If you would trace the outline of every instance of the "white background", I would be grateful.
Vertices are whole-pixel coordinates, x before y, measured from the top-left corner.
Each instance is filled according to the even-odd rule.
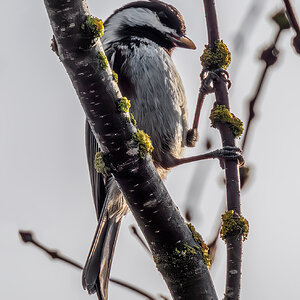
[[[84,114],[66,72],[56,56],[50,49],[51,27],[42,1],[20,1],[13,0],[1,2],[0,93],[1,104],[0,117],[1,150],[0,267],[0,299],[63,300],[96,299],[96,295],[88,296],[81,286],[81,275],[79,271],[63,263],[51,261],[40,251],[19,241],[18,229],[33,230],[41,242],[50,247],[59,249],[65,254],[81,263],[85,262],[96,224],[96,219],[92,202],[84,148]],[[299,225],[300,177],[299,172],[300,58],[290,46],[290,40],[294,33],[286,30],[280,40],[279,47],[281,51],[278,64],[271,69],[257,107],[257,118],[252,126],[251,137],[245,156],[246,161],[253,166],[251,181],[242,193],[243,214],[250,221],[250,234],[244,245],[242,299],[246,300],[281,299],[299,299]],[[266,1],[250,25],[251,33],[247,31],[245,37],[247,45],[239,62],[232,53],[234,73],[231,102],[233,112],[246,122],[247,116],[247,101],[252,93],[263,65],[257,58],[261,49],[271,41],[277,29],[268,17],[282,5],[282,0]],[[197,205],[193,209],[193,223],[208,242],[215,231],[216,216],[223,198],[222,173],[216,160],[177,168],[169,174],[166,184],[175,202],[184,214],[189,185],[196,167],[202,166],[202,172],[197,177],[199,183],[207,179]],[[156,295],[160,293],[168,294],[166,287],[152,260],[129,232],[129,226],[135,222],[130,213],[123,221],[112,270],[112,277],[130,282]],[[184,16],[188,35],[199,48],[195,51],[177,49],[173,57],[186,88],[191,122],[199,85],[200,62],[199,57],[207,40],[202,0],[170,1]],[[233,49],[233,39],[253,1],[226,0],[216,2],[222,39]],[[216,264],[210,269],[218,294],[221,299],[224,291],[225,257],[225,246],[219,240]],[[109,1],[89,0],[88,5],[92,14],[105,19],[126,1],[113,0]],[[200,142],[209,134],[216,137],[216,147],[220,147],[218,132],[209,127],[208,115],[214,99],[208,98],[201,117]],[[111,299],[143,299],[138,295],[111,284],[109,294]],[[291,1],[297,12],[300,17],[300,1]],[[199,149],[185,151],[187,156],[200,150]]]

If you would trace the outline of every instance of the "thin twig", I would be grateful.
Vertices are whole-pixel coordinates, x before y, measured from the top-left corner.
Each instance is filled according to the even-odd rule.
[[[201,87],[200,87],[195,112],[193,123],[193,129],[197,129],[198,127],[200,115],[203,104],[205,98],[208,93],[206,89],[204,88],[203,83],[205,81],[202,81]]]
[[[83,267],[80,264],[59,253],[59,251],[55,250],[51,250],[48,248],[44,246],[39,242],[36,239],[33,232],[29,231],[27,231],[19,230],[19,234],[21,238],[24,243],[31,243],[43,251],[47,254],[53,259],[61,260],[62,261],[68,264],[73,266],[78,269],[81,269],[82,271]]]
[[[84,269],[83,268],[82,265],[67,257],[60,254],[58,250],[51,250],[45,246],[42,245],[36,238],[33,232],[29,231],[19,230],[19,234],[21,238],[24,243],[30,243],[40,249],[47,254],[53,259],[56,259],[62,261],[67,264],[71,265],[80,270]],[[118,279],[110,278],[109,280],[114,283],[118,285],[126,288],[140,295],[145,297],[149,300],[156,300],[156,298],[147,292],[130,284],[125,282]]]
[[[297,53],[300,54],[300,30],[298,22],[296,16],[289,0],[283,0],[285,4],[288,17],[291,25],[295,31],[296,32],[296,36],[293,39],[293,45]]]
[[[300,31],[300,30],[298,22],[296,16],[289,0],[283,0],[284,3],[286,7],[288,18],[289,16],[290,23],[293,28],[298,35]]]
[[[261,60],[263,60],[265,64],[265,66],[259,78],[260,78],[254,95],[249,101],[249,115],[245,128],[245,132],[242,143],[242,148],[244,151],[246,147],[246,143],[248,140],[250,127],[256,115],[255,112],[255,105],[257,105],[260,93],[265,82],[266,76],[270,67],[274,64],[276,63],[279,52],[276,48],[276,46],[278,42],[280,36],[283,31],[279,29],[271,45],[264,50],[262,55],[261,56]]]
[[[233,78],[238,71],[242,57],[245,52],[244,50],[249,42],[250,40],[250,36],[253,32],[255,27],[258,23],[258,19],[261,15],[266,2],[259,0],[253,0],[252,4],[246,12],[244,20],[240,23],[233,39],[233,44],[234,60],[231,65],[230,72],[230,77]],[[201,199],[201,193],[206,183],[207,178],[208,180],[207,172],[209,172],[212,165],[210,164],[197,164],[193,174],[192,179],[189,185],[188,192],[186,196],[186,208],[185,216],[187,221],[191,222],[192,218],[196,215],[195,207],[200,205]],[[210,133],[207,133],[207,137],[204,139],[203,143],[206,150],[210,150],[215,141],[211,138]],[[230,90],[231,98],[232,100],[233,90],[235,85],[233,85]],[[200,185],[198,179],[200,175],[202,180]],[[204,174],[206,176],[201,176]]]
[[[255,94],[249,102],[249,115],[248,120],[246,124],[245,131],[242,143],[242,148],[244,152],[246,149],[246,143],[248,139],[250,126],[255,117],[255,112],[254,108],[256,104],[263,86],[268,71],[271,66],[277,61],[277,57],[279,52],[276,48],[279,38],[283,30],[279,28],[277,33],[274,38],[274,40],[271,44],[271,46],[267,47],[263,52],[261,59],[265,62],[265,66],[260,76],[260,79],[257,86]],[[250,168],[247,166],[243,166],[240,170],[241,191],[244,187],[246,182],[248,181]],[[216,244],[215,243],[216,238],[220,232],[221,226],[220,224],[217,230],[215,237],[212,243],[208,245],[210,250],[213,251],[215,250],[210,248],[212,247],[215,248]]]
[[[138,240],[144,248],[145,249],[147,253],[151,255],[151,252],[149,248],[140,235],[137,229],[133,224],[132,226],[131,224],[130,229],[132,233]]]
[[[242,237],[240,232],[234,235],[226,237],[227,253],[226,289],[225,294],[225,299],[234,299],[236,300],[240,298],[241,272],[242,246]],[[232,210],[239,215],[241,214],[240,191],[240,184],[238,162],[227,160],[225,163],[226,189],[227,209]],[[212,47],[219,38],[218,25],[215,7],[215,0],[204,0],[204,4],[206,17],[209,45]],[[223,80],[218,80],[215,85],[215,89],[216,103],[219,105],[224,105],[230,110],[228,92],[226,84]],[[218,128],[222,137],[223,147],[228,146],[235,147],[235,140],[232,133],[226,124],[220,124]]]
[[[150,294],[146,292],[141,289],[134,287],[134,286],[119,280],[110,278],[110,281],[121,286],[131,290],[145,297],[149,300],[156,300],[156,298]]]
[[[164,300],[169,300],[169,298],[165,296],[160,294],[159,297]]]

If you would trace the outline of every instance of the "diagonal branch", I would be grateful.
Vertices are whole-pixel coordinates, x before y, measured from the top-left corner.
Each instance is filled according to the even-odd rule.
[[[283,0],[284,3],[286,7],[288,18],[289,16],[290,23],[293,28],[298,35],[300,31],[300,30],[298,22],[296,16],[289,0]]]
[[[38,241],[37,240],[32,232],[30,231],[19,230],[19,234],[21,238],[24,243],[31,243],[43,251],[47,254],[53,259],[61,260],[62,261],[68,264],[73,266],[78,269],[82,270],[83,268],[80,264],[59,253],[59,251],[55,250],[51,250],[45,246],[44,246]]]
[[[265,82],[268,73],[271,67],[278,61],[279,51],[277,48],[277,45],[280,37],[284,31],[290,28],[290,24],[287,19],[284,11],[281,10],[275,14],[272,19],[278,27],[278,29],[271,44],[266,48],[264,50],[261,55],[260,60],[264,62],[265,65],[260,75],[256,90],[253,96],[249,101],[249,114],[247,122],[245,127],[245,131],[242,143],[242,149],[245,150],[249,136],[249,131],[251,127],[253,121],[256,115],[255,108],[258,102],[260,94]]]
[[[112,73],[109,67],[104,69],[98,58],[103,49],[98,38],[93,47],[87,47],[87,37],[82,29],[82,25],[86,20],[89,13],[86,2],[82,0],[44,0],[53,31],[57,46],[57,54],[67,71],[76,91],[96,139],[103,152],[105,163],[109,168],[117,181],[128,204],[151,249],[157,268],[162,274],[174,299],[217,299],[213,284],[206,265],[203,260],[201,251],[190,251],[199,245],[193,238],[192,234],[171,199],[148,154],[144,159],[140,156],[138,146],[132,136],[137,130],[129,120],[129,113],[120,113],[116,108],[121,95],[117,85],[112,78]]]
[[[149,255],[150,253],[151,255],[151,250],[150,252],[149,248],[140,235],[136,227],[137,226],[132,225],[131,224],[130,229],[132,233],[137,239]]]
[[[297,53],[300,54],[300,28],[295,14],[292,6],[289,0],[283,0],[284,4],[285,4],[288,17],[291,25],[295,31],[296,32],[296,36],[293,39],[293,45]]]
[[[36,239],[34,234],[30,231],[27,231],[19,230],[19,234],[21,238],[24,243],[31,243],[43,251],[47,254],[53,259],[61,260],[62,261],[67,264],[71,265],[80,270],[84,269],[83,268],[82,265],[63,255],[58,251],[56,250],[51,250],[45,246],[44,246]],[[110,281],[120,286],[124,287],[145,297],[149,300],[156,300],[154,296],[151,295],[145,291],[121,280],[110,278]]]
[[[241,275],[242,247],[242,238],[241,233],[237,233],[233,235],[226,236],[227,254],[226,289],[225,294],[225,299],[239,299],[240,295]],[[240,183],[238,162],[233,160],[227,160],[225,163],[226,188],[227,208],[229,211],[233,210],[236,214],[241,215],[240,190]],[[208,36],[209,45],[213,46],[218,39],[219,41],[219,35],[217,18],[214,0],[203,0],[204,4],[206,17]],[[224,105],[230,110],[228,92],[226,84],[222,79],[216,82],[215,89],[216,103],[219,105]],[[229,127],[225,123],[221,123],[218,127],[222,138],[223,147],[228,146],[235,147],[235,139]]]

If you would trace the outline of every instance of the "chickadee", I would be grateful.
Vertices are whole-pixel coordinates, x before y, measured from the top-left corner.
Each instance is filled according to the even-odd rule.
[[[128,4],[115,11],[104,23],[105,32],[101,40],[110,65],[118,75],[119,86],[122,94],[131,100],[131,111],[136,119],[138,128],[144,130],[151,138],[154,149],[152,155],[153,161],[162,179],[166,176],[167,171],[181,155],[186,144],[188,126],[185,94],[182,82],[171,58],[172,51],[176,47],[192,49],[196,48],[193,42],[185,36],[185,25],[181,14],[172,6],[157,0],[137,1]],[[86,140],[87,156],[95,206],[99,222],[83,273],[83,286],[90,293],[97,292],[98,298],[102,300],[107,299],[108,282],[112,259],[121,220],[128,208],[120,190],[113,176],[107,177],[97,173],[94,168],[94,158],[99,149],[93,134],[87,123],[86,128]]]

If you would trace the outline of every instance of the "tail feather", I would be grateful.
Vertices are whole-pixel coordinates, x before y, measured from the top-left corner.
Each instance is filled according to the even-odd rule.
[[[93,242],[83,271],[82,281],[84,289],[87,289],[90,294],[97,292],[99,300],[107,300],[107,294],[109,277],[113,255],[120,226],[120,221],[116,217],[110,218],[106,214],[100,217],[100,221],[97,227]]]
[[[82,283],[84,288],[91,294],[96,292],[99,300],[106,300],[107,298],[108,283],[112,260],[120,225],[122,215],[126,210],[122,200],[121,193],[115,181],[110,177],[106,177],[101,174],[96,172],[94,165],[94,161],[95,155],[100,149],[87,121],[86,124],[86,143],[87,157],[90,175],[93,197],[97,215],[98,223],[92,244],[82,275]]]
[[[104,242],[101,255],[100,272],[99,278],[100,286],[100,291],[103,298],[103,299],[107,299],[108,282],[109,280],[112,261],[115,248],[118,234],[119,232],[121,221],[116,221],[116,218],[113,218],[109,220],[107,229],[107,233],[106,238]]]

